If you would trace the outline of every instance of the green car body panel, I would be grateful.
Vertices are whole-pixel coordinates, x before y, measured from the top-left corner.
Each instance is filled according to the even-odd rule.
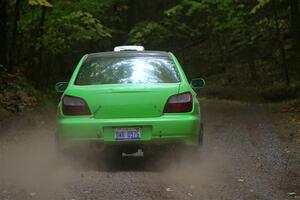
[[[92,141],[107,144],[160,144],[176,142],[180,142],[188,144],[197,144],[198,142],[201,119],[200,110],[200,106],[196,94],[190,85],[179,63],[173,54],[164,52],[174,63],[176,67],[180,81],[175,83],[166,83],[114,84],[76,85],[76,79],[82,65],[89,55],[83,56],[72,75],[67,87],[62,96],[66,96],[79,97],[85,101],[90,111],[90,115],[65,115],[63,111],[62,99],[58,106],[58,133],[61,140],[67,141],[88,142]],[[187,92],[192,93],[192,108],[190,112],[172,113],[164,113],[164,108],[170,96]],[[119,141],[115,139],[115,127],[140,127],[141,136],[139,140]],[[117,54],[119,52],[110,52]]]

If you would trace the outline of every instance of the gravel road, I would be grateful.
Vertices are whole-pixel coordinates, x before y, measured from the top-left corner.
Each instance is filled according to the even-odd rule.
[[[182,200],[186,199],[259,200],[284,200],[300,198],[300,145],[289,141],[288,137],[282,137],[296,132],[296,127],[287,122],[288,114],[279,112],[275,105],[259,105],[235,103],[213,100],[202,100],[202,110],[205,127],[205,131],[203,155],[201,161],[177,162],[165,165],[173,160],[166,156],[160,161],[146,157],[126,157],[121,160],[114,160],[105,165],[104,159],[94,154],[90,155],[86,152],[71,160],[61,160],[57,158],[53,146],[53,133],[55,129],[55,114],[47,112],[36,112],[8,119],[1,123],[0,132],[0,200],[21,200],[34,199],[49,200],[112,199],[163,199]],[[177,157],[175,152],[171,157]]]

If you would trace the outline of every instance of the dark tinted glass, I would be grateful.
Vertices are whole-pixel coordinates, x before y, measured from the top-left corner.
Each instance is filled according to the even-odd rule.
[[[145,56],[128,56],[124,57],[108,56],[99,56],[97,57],[91,57],[86,60],[82,66],[77,77],[75,84],[78,85],[93,85],[98,84],[139,83],[174,83],[179,82],[179,78],[176,66],[169,57]]]

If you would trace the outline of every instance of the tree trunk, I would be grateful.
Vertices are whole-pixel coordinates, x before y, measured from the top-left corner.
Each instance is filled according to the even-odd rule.
[[[1,46],[0,51],[0,65],[2,65],[6,66],[7,64],[7,19],[6,4],[6,0],[1,0],[0,3],[0,42]]]
[[[291,22],[291,29],[292,35],[295,41],[299,44],[300,40],[300,14],[298,0],[290,0],[290,4],[291,10],[290,8]]]
[[[39,72],[38,75],[37,79],[43,77],[44,64],[43,59],[44,61],[44,45],[42,40],[39,42],[41,42],[39,50],[38,62],[37,71]],[[46,13],[47,8],[44,6],[43,8],[42,6],[42,11],[40,23],[39,28],[39,38],[42,38],[44,33],[44,27],[45,23]],[[42,84],[43,86],[45,79],[41,79],[43,80],[36,80],[43,83]]]
[[[276,4],[274,3],[273,2],[274,16],[276,28],[276,31],[277,39],[281,56],[282,64],[283,69],[286,83],[288,85],[290,85],[290,80],[288,68],[287,66],[286,55],[284,47],[284,39],[280,31],[278,19],[278,16],[276,8]]]
[[[16,48],[17,40],[18,23],[19,19],[20,11],[20,6],[21,0],[16,0],[15,9],[14,20],[13,25],[13,29],[11,41],[10,51],[9,55],[8,68],[8,72],[12,72],[13,70],[14,60],[15,58],[14,53]]]
[[[254,56],[252,52],[249,52],[248,57],[248,62],[250,74],[251,77],[250,77],[252,81],[256,81],[254,82],[258,81],[257,71],[256,68]],[[251,49],[249,50],[253,50],[253,51],[255,50]]]

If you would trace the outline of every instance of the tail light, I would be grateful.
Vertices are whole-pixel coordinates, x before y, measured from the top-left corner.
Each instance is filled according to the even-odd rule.
[[[91,113],[87,104],[84,100],[78,97],[71,96],[67,96],[67,95],[63,97],[62,104],[63,113],[66,115],[90,115]]]
[[[166,104],[164,109],[164,113],[175,113],[186,112],[190,112],[192,109],[193,104],[192,101],[192,94],[189,92],[185,92],[187,93],[183,93],[175,95],[174,95],[170,97],[169,98]]]

